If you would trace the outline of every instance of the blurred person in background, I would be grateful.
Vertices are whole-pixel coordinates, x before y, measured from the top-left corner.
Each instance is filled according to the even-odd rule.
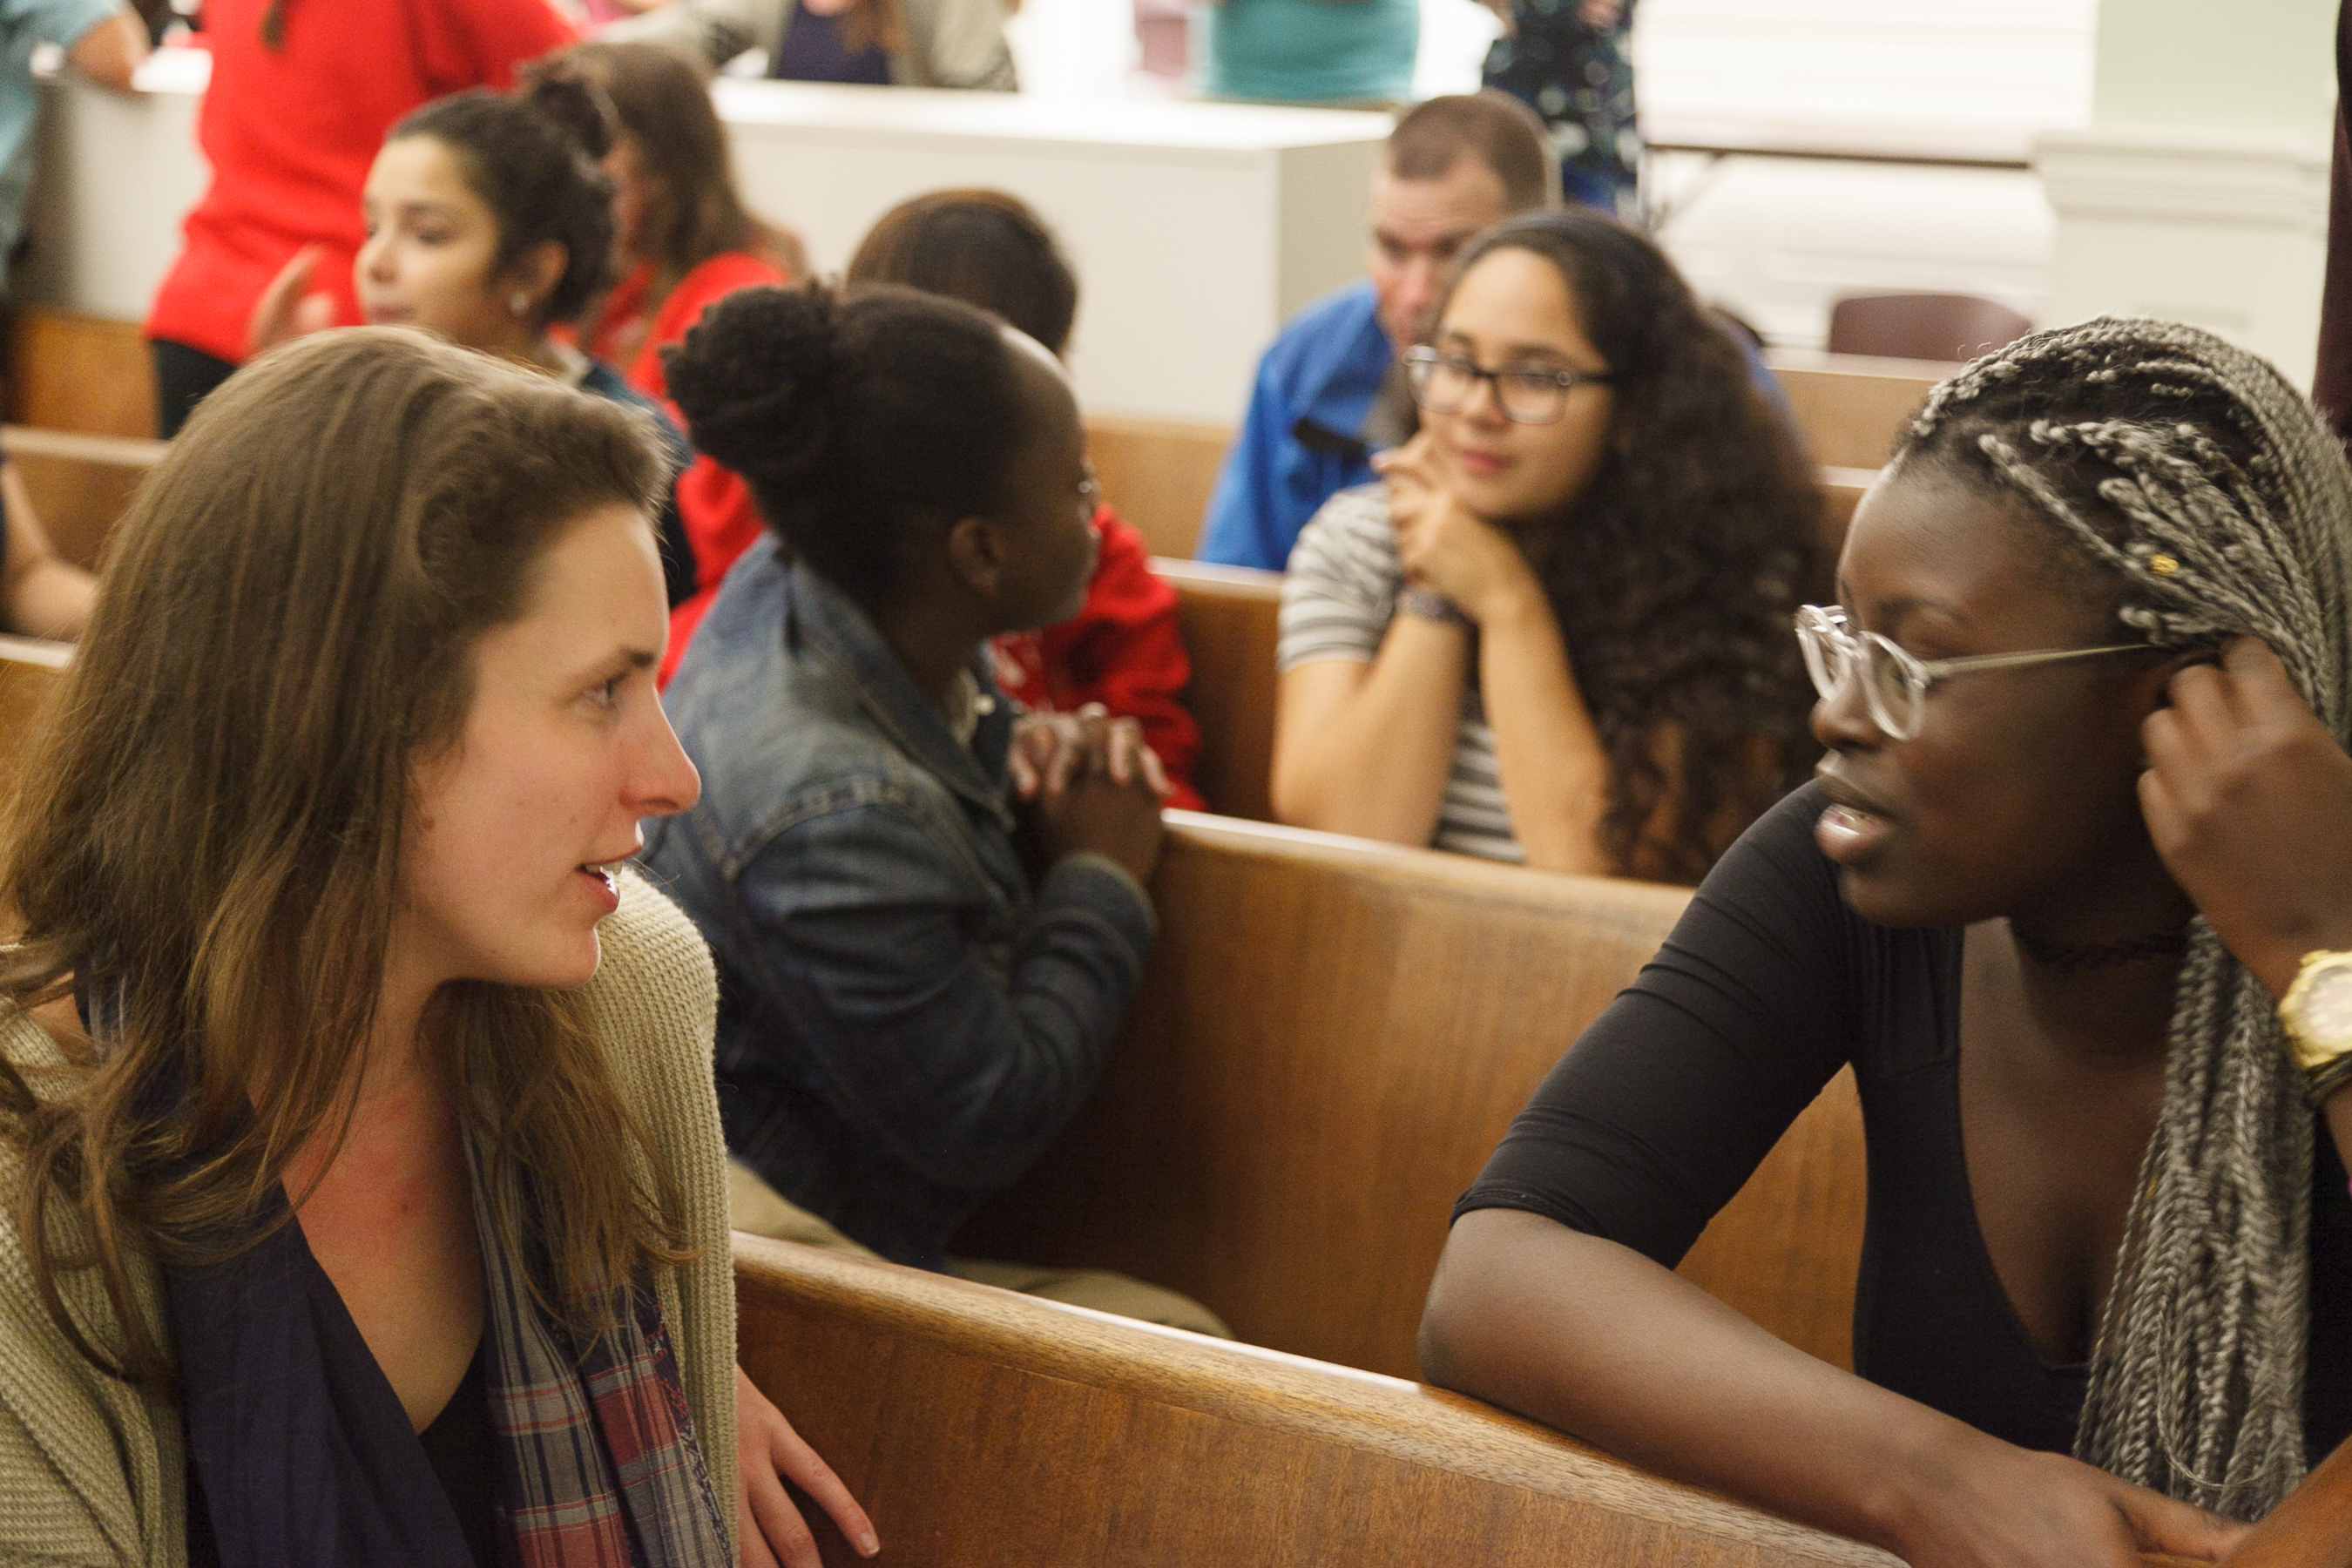
[[[1106,504],[1097,504],[1090,521],[1098,551],[1078,614],[1056,624],[1003,633],[989,644],[997,684],[1028,712],[1085,713],[1089,708],[1139,722],[1144,741],[1158,756],[1171,787],[1165,804],[1188,810],[1204,807],[1192,780],[1201,744],[1199,725],[1181,700],[1192,675],[1173,589],[1151,571],[1145,540]],[[952,190],[915,197],[887,213],[862,242],[845,274],[848,283],[897,283],[954,298],[991,311],[1063,359],[1075,323],[1078,283],[1050,228],[1019,198],[993,190]]]
[[[543,0],[206,0],[205,19],[212,71],[198,119],[198,143],[211,169],[211,184],[184,222],[182,250],[154,297],[145,326],[157,381],[157,434],[173,437],[194,405],[245,359],[252,313],[273,280],[305,247],[318,247],[319,295],[303,292],[306,328],[355,324],[362,319],[349,279],[363,240],[361,192],[389,128],[425,101],[474,86],[507,87],[520,63],[575,40],[574,27]]]
[[[95,581],[89,572],[58,557],[31,505],[16,466],[0,460],[0,632],[55,640],[79,640],[95,602]]]
[[[36,47],[46,42],[63,49],[68,66],[81,77],[119,91],[131,91],[133,72],[148,53],[147,28],[135,13],[117,0],[14,0],[0,10],[0,298],[5,297],[5,274],[21,238],[26,202],[33,179],[33,136],[41,106],[30,63]]]
[[[863,84],[1012,91],[1017,88],[1013,60],[1003,29],[1012,8],[1004,0],[679,0],[607,26],[602,36],[617,40],[656,43],[678,49],[714,70],[748,50],[762,50],[768,57],[767,75],[774,79]]]
[[[1488,0],[1506,27],[1488,53],[1483,70],[1484,84],[1524,100],[1543,118],[1558,153],[1564,197],[1630,221],[1636,216],[1640,153],[1631,40],[1635,0]]]
[[[1199,90],[1203,97],[1346,107],[1391,107],[1409,101],[1419,38],[1419,0],[1207,0],[1192,9],[1193,58],[1200,62]]]
[[[603,88],[617,119],[615,141],[604,166],[613,184],[619,279],[580,324],[580,344],[593,361],[619,367],[635,392],[667,403],[663,351],[676,344],[712,302],[744,286],[788,283],[806,270],[798,238],[751,216],[736,188],[728,142],[701,78],[686,58],[657,45],[599,40],[581,45],[557,58]],[[743,479],[707,457],[698,456],[676,481],[677,507],[693,578],[675,607],[661,679],[665,685],[729,567],[762,529]]]
[[[1303,308],[1285,327],[1260,360],[1249,405],[1213,491],[1197,554],[1204,561],[1280,572],[1301,529],[1327,500],[1342,489],[1371,482],[1373,441],[1365,427],[1401,348],[1412,342],[1456,256],[1476,235],[1514,215],[1554,205],[1559,197],[1549,149],[1539,121],[1519,102],[1497,92],[1430,98],[1398,121],[1371,178],[1367,277]]]

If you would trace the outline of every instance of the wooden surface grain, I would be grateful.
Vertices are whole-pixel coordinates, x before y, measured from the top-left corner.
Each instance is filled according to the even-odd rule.
[[[1412,1377],[1420,1309],[1457,1198],[1559,1055],[1651,956],[1688,899],[1685,889],[1538,873],[1473,859],[1176,813],[1153,889],[1162,931],[1097,1097],[1023,1183],[983,1207],[955,1245],[965,1255],[1114,1268],[1185,1292],[1217,1311],[1244,1341],[1358,1368]],[[1804,1350],[1845,1365],[1862,1208],[1860,1129],[1850,1091],[1832,1087],[1693,1251],[1689,1277]]]
[[[1192,671],[1184,700],[1202,729],[1202,748],[1194,779],[1212,812],[1255,821],[1271,821],[1270,786],[1276,680],[1276,661],[1281,576],[1277,574],[1158,557],[1151,562],[1152,571],[1177,591],[1181,628]]]
[[[889,1563],[930,1565],[1232,1565],[1477,1564],[1518,1568],[1585,1563],[1685,1568],[1888,1568],[1885,1554],[1645,1474],[1552,1432],[1454,1394],[1102,1316],[893,1266],[740,1236],[735,1239],[741,1360],[748,1373],[841,1475],[874,1517]],[[815,1525],[828,1564],[856,1561],[828,1525]]]

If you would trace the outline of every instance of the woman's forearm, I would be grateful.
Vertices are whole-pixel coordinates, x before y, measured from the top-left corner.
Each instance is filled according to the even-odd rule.
[[[1548,870],[1604,875],[1613,869],[1600,845],[1599,827],[1606,806],[1607,764],[1599,736],[1570,670],[1566,647],[1547,600],[1531,584],[1529,589],[1481,620],[1480,672],[1486,718],[1495,733],[1497,768],[1515,832],[1530,866]]]
[[[1721,1490],[1819,1528],[1900,1552],[1919,1479],[1994,1441],[1952,1419],[1802,1353],[1639,1253],[1528,1213],[1490,1209],[1467,1215],[1455,1226],[1433,1285],[1422,1329],[1422,1364],[1430,1380],[1530,1415],[1656,1472]]]
[[[1285,675],[1278,704],[1272,797],[1276,818],[1289,825],[1413,846],[1428,845],[1440,815],[1458,735],[1467,663],[1468,633],[1458,626],[1400,613],[1392,621],[1371,666],[1329,662],[1306,666]]]

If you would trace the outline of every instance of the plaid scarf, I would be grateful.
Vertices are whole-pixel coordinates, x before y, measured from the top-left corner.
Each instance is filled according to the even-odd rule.
[[[490,1409],[502,1456],[501,1510],[512,1531],[520,1568],[730,1568],[724,1515],[698,1443],[657,1300],[643,1288],[629,1289],[612,1329],[585,1344],[547,1318],[531,1300],[520,1262],[495,1246],[481,1164],[470,1151],[478,1226],[482,1236]]]

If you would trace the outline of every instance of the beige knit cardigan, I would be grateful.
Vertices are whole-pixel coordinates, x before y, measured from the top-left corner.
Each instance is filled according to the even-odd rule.
[[[594,1028],[609,1048],[617,1081],[677,1179],[687,1237],[699,1258],[657,1281],[688,1402],[733,1550],[736,1452],[734,1316],[724,1154],[712,1074],[716,982],[708,951],[691,922],[634,872],[621,878],[621,909],[599,927],[604,961],[589,989]],[[100,1373],[73,1350],[37,1299],[14,1214],[22,1155],[0,1139],[0,1563],[180,1567],[185,1563],[184,1435],[176,1410]],[[47,1035],[21,1013],[0,1011],[0,1047],[37,1093],[60,1089],[69,1070]],[[119,1332],[92,1268],[63,1275],[60,1289],[76,1319],[111,1349]],[[167,1343],[160,1275],[144,1263],[133,1272],[133,1287],[152,1331]],[[53,1258],[87,1246],[89,1230],[79,1212],[52,1215]]]

